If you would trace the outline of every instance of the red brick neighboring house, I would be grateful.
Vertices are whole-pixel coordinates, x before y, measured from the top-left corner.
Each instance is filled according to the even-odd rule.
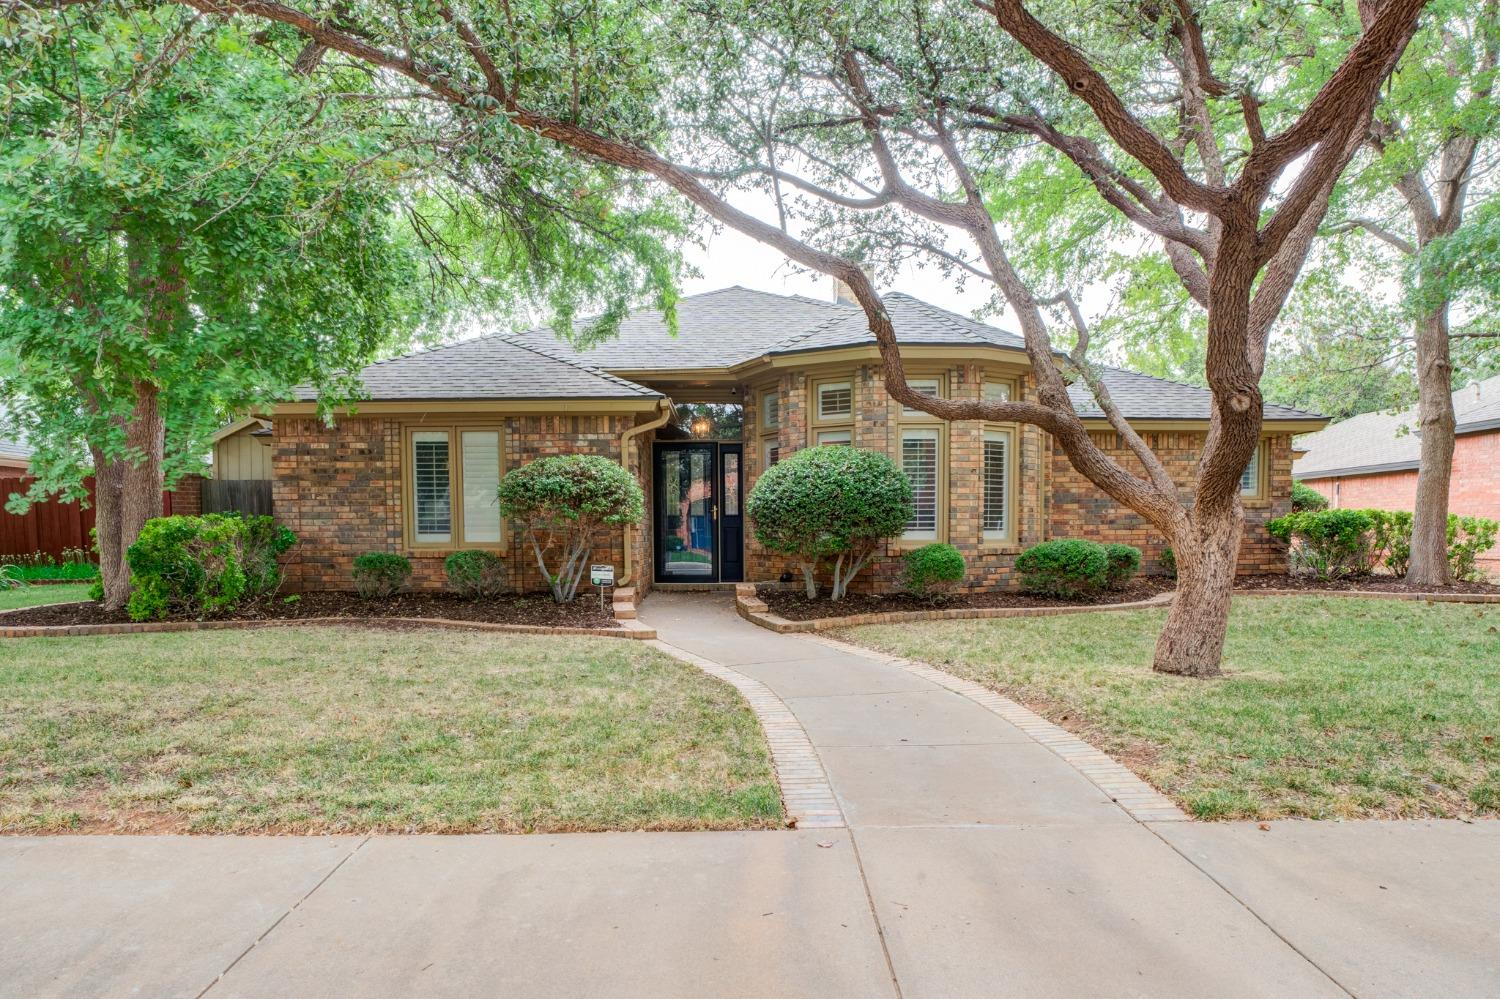
[[[903,537],[893,540],[859,586],[887,590],[898,585],[905,551],[936,541],[952,542],[968,559],[970,588],[1007,584],[1020,550],[1048,538],[1075,536],[1137,544],[1154,568],[1163,542],[1149,526],[1080,477],[1044,431],[1016,424],[943,423],[891,401],[882,384],[878,351],[856,305],[732,288],[682,299],[675,336],[656,310],[628,315],[616,337],[586,349],[563,344],[548,330],[477,338],[371,365],[361,372],[368,400],[325,426],[310,392],[274,409],[272,453],[274,512],[301,537],[289,564],[290,583],[303,588],[347,588],[353,556],[370,550],[403,552],[413,559],[415,586],[441,587],[443,556],[461,548],[489,548],[508,558],[513,582],[530,589],[543,582],[520,530],[499,516],[494,487],[505,471],[547,454],[588,453],[621,461],[642,482],[647,513],[640,527],[600,534],[592,560],[615,565],[617,580],[641,586],[774,580],[793,568],[788,560],[759,549],[744,511],[744,499],[763,470],[801,447],[845,442],[888,453],[915,482],[916,512]],[[1029,398],[1035,389],[1020,337],[897,293],[887,299],[912,384],[947,398]],[[1103,377],[1127,417],[1167,461],[1185,489],[1192,483],[1208,422],[1211,396],[1202,389],[1110,368]],[[1263,442],[1243,480],[1247,525],[1241,571],[1281,569],[1282,554],[1263,529],[1265,521],[1290,509],[1292,436],[1323,427],[1321,416],[1268,404]],[[743,406],[743,432],[736,440],[669,439],[673,403],[731,403]],[[1101,444],[1129,464],[1135,462],[1082,388],[1074,402]]]
[[[1415,408],[1398,413],[1368,413],[1331,425],[1298,441],[1298,447],[1307,452],[1294,463],[1293,476],[1325,496],[1333,507],[1414,510],[1420,450]],[[1500,520],[1500,375],[1469,384],[1453,394],[1457,422],[1454,458],[1449,494],[1450,512]],[[1492,573],[1500,571],[1500,544],[1479,560],[1482,568]]]

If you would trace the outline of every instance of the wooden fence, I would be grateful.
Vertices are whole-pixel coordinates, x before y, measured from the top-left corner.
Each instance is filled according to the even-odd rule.
[[[81,503],[52,501],[33,504],[25,515],[15,515],[2,508],[12,493],[25,493],[30,484],[30,478],[0,477],[0,555],[28,555],[39,552],[61,558],[65,549],[89,550],[92,546],[90,532],[96,523],[92,502],[86,507]],[[90,478],[87,482],[91,498],[94,483]]]
[[[207,513],[238,512],[249,515],[271,515],[273,511],[271,481],[267,479],[206,479],[201,482],[202,512]]]

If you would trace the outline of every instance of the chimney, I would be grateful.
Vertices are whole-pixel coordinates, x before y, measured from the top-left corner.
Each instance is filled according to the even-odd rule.
[[[843,304],[857,307],[859,304],[850,286],[840,278],[833,277],[833,301],[837,304]],[[861,265],[861,269],[873,286],[874,282],[874,269],[866,265]]]

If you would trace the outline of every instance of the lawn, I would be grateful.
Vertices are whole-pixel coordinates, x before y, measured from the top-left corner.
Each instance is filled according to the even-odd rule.
[[[249,631],[8,640],[0,649],[0,831],[259,832],[438,832],[757,828],[781,825],[783,814],[762,731],[734,689],[638,643],[608,639],[502,636],[439,630],[278,627]]]
[[[1152,674],[1148,664],[1165,611],[1119,612],[1038,618],[871,626],[844,633],[850,640],[943,667],[1014,698],[1116,756],[1200,818],[1495,816],[1500,808],[1500,607],[1315,597],[1259,597],[1234,600],[1223,679],[1200,681]]]
[[[90,584],[58,584],[56,585],[35,585],[18,588],[8,588],[0,589],[0,611],[64,602],[87,600]]]

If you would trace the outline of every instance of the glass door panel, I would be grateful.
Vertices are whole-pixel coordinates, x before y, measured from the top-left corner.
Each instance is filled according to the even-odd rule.
[[[658,534],[660,573],[662,580],[691,581],[712,581],[715,577],[715,556],[718,512],[716,490],[715,445],[663,445],[658,453]]]

